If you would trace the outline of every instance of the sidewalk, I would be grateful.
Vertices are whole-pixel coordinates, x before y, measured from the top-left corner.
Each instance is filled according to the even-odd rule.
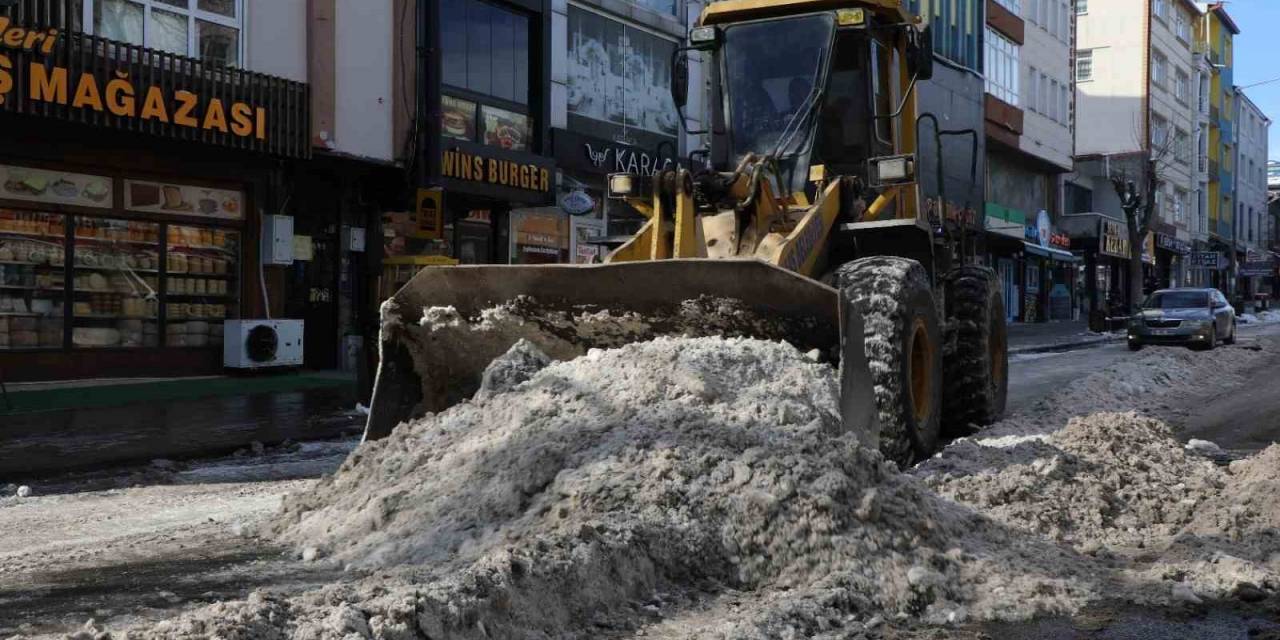
[[[1097,334],[1089,331],[1085,320],[1078,321],[1062,321],[1038,323],[1017,323],[1008,325],[1008,353],[1012,355],[1017,354],[1067,350],[1099,343],[1115,341],[1124,339],[1124,333]]]
[[[360,432],[364,418],[354,413],[356,394],[355,377],[338,372],[306,372],[252,377],[225,376],[154,381],[127,380],[9,385],[13,409],[7,412],[0,402],[0,478],[25,476],[164,458],[179,458],[229,453],[257,441],[267,445],[288,440],[324,439]]]

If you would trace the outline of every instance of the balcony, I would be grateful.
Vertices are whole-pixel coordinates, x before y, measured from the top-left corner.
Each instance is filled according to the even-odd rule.
[[[1217,127],[1220,113],[1219,109],[1217,105],[1211,105],[1209,109],[1210,124]]]
[[[1210,182],[1220,182],[1220,168],[1217,160],[1209,159],[1208,162],[1208,178]]]

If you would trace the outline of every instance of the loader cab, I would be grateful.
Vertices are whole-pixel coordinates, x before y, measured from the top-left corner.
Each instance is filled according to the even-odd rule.
[[[904,77],[929,75],[932,54],[905,59],[903,42],[920,42],[920,34],[914,24],[880,24],[871,12],[847,9],[731,22],[703,28],[693,47],[711,54],[711,162],[715,171],[730,172],[749,154],[773,156],[786,191],[805,191],[811,165],[824,164],[827,175],[867,176],[867,159],[915,151],[904,147],[901,119],[897,111],[905,96]],[[673,100],[683,108],[687,89],[673,87]]]

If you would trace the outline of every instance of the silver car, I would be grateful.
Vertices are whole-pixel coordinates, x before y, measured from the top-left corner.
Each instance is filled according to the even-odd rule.
[[[1130,350],[1136,351],[1148,344],[1176,344],[1211,349],[1221,342],[1231,344],[1235,343],[1237,324],[1234,310],[1219,290],[1210,288],[1177,288],[1154,291],[1144,302],[1141,311],[1130,319],[1128,329],[1128,343]]]

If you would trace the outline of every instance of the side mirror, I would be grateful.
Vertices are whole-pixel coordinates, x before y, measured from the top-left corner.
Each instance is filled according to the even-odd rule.
[[[671,67],[671,83],[670,87],[672,100],[677,109],[681,110],[686,106],[688,97],[689,72],[687,50],[677,49],[672,58]]]
[[[920,29],[909,27],[908,58],[909,71],[919,80],[928,80],[932,78],[934,61],[931,27]]]

